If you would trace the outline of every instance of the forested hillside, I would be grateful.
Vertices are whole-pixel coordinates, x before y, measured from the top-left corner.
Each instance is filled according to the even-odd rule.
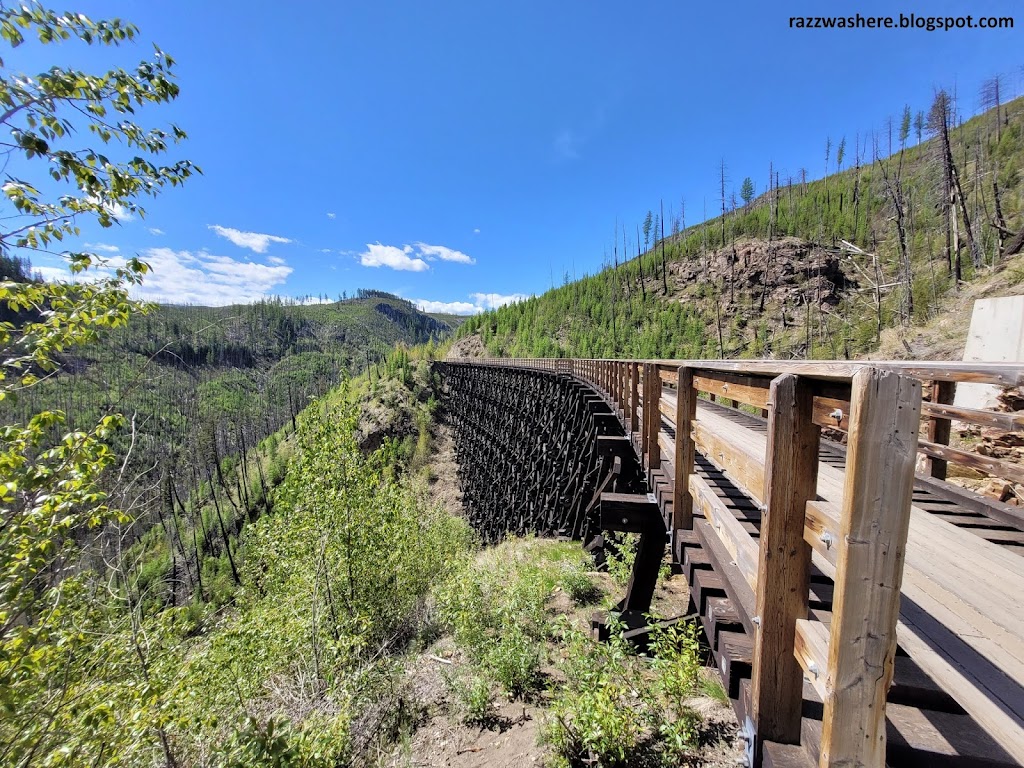
[[[931,107],[916,112],[909,107],[878,134],[822,140],[823,159],[831,175],[809,182],[805,173],[783,178],[765,161],[765,191],[755,198],[755,183],[745,177],[737,195],[729,192],[729,171],[723,161],[717,184],[721,216],[687,228],[681,215],[666,223],[662,207],[648,214],[642,226],[619,228],[599,273],[551,290],[538,297],[472,318],[459,329],[454,353],[524,356],[618,356],[680,358],[759,356],[787,358],[841,358],[873,351],[886,328],[904,329],[933,320],[957,287],[1004,269],[1006,292],[1018,291],[1024,275],[1015,259],[1024,238],[1024,99],[999,104],[1000,79],[987,83],[982,96],[998,105],[962,123],[948,94],[940,91]]]
[[[5,423],[26,420],[39,411],[63,411],[71,428],[87,425],[111,413],[126,414],[127,426],[111,435],[110,446],[124,462],[108,475],[107,486],[118,489],[118,505],[134,519],[131,528],[117,537],[117,547],[132,548],[155,525],[175,545],[138,566],[146,570],[146,582],[167,577],[169,588],[158,590],[162,601],[187,600],[195,592],[208,599],[222,579],[238,579],[231,549],[244,523],[259,516],[271,489],[283,476],[283,460],[274,461],[273,450],[258,456],[256,446],[285,426],[294,427],[296,415],[314,398],[324,395],[344,378],[384,359],[397,344],[433,344],[451,334],[450,325],[419,312],[408,302],[386,293],[361,289],[355,298],[335,303],[307,305],[276,299],[245,306],[220,307],[157,306],[102,336],[99,343],[70,350],[59,355],[59,367],[35,385],[0,403],[0,415]]]

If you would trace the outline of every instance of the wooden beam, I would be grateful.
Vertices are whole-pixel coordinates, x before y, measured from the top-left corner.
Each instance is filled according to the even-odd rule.
[[[770,378],[739,375],[730,373],[719,373],[700,371],[694,378],[694,386],[698,390],[744,403],[759,408],[766,408],[769,395]]]
[[[928,442],[948,447],[952,423],[947,419],[929,417],[928,421],[927,438]],[[954,399],[956,386],[955,382],[935,381],[932,386],[931,397],[932,403],[941,404],[952,404]],[[940,480],[946,480],[948,462],[943,459],[930,456],[927,459],[929,475]]]
[[[632,494],[601,492],[600,497],[600,530],[622,532],[643,533],[654,526],[653,516],[660,520],[660,512],[655,504],[650,501],[646,494]]]
[[[841,511],[836,504],[822,500],[812,500],[807,503],[805,513],[805,523],[804,538],[816,554],[821,556],[831,567],[834,572],[837,560],[838,545]]]
[[[936,458],[962,465],[978,471],[1017,483],[1024,483],[1024,467],[1019,464],[921,440],[918,444],[918,451],[927,456]]]
[[[689,479],[693,472],[695,445],[691,434],[692,424],[696,416],[697,394],[693,385],[693,370],[684,366],[679,368],[677,378],[676,409],[674,421],[675,431],[673,510],[672,521],[673,561],[680,562],[681,549],[675,546],[676,532],[682,530],[691,530],[693,526],[693,499],[690,492]]]
[[[821,766],[844,765],[884,768],[886,752],[885,699],[892,681],[901,583],[910,520],[921,391],[920,381],[887,371],[867,368],[854,375],[852,386],[852,408],[837,556],[820,761]]]
[[[795,644],[794,652],[797,659],[806,674],[807,678],[823,701],[827,695],[826,677],[829,641],[829,631],[822,622],[805,619],[798,619],[796,623]]]
[[[764,504],[766,470],[762,456],[738,442],[738,438],[749,431],[740,427],[727,437],[708,428],[700,417],[693,421],[692,433],[697,446],[705,456],[729,476],[732,481],[755,500],[759,504]],[[736,438],[736,442],[729,438]]]
[[[844,431],[848,431],[850,406],[849,401],[826,397],[814,397],[814,408],[813,421],[820,426]]]
[[[661,359],[653,362],[674,368],[684,364],[711,371],[733,372],[748,375],[760,375],[775,376],[787,374],[822,380],[848,380],[860,370],[869,366],[892,371],[924,380],[937,380],[996,384],[1002,386],[1024,386],[1024,365],[1017,363],[996,363],[932,361],[876,361],[868,360],[852,362],[824,361],[787,361],[765,360],[723,361],[674,359]]]
[[[799,742],[802,712],[803,674],[794,653],[796,621],[807,617],[811,550],[804,540],[806,501],[815,498],[820,430],[813,422],[813,391],[806,380],[787,374],[774,379],[770,389],[764,497],[766,505],[761,527],[756,604],[759,628],[756,635],[752,677],[752,717],[756,736],[755,753],[759,753],[759,744],[765,740],[794,744]]]
[[[719,497],[699,475],[690,475],[689,483],[694,505],[701,512],[721,541],[751,589],[756,590],[759,558],[758,545]]]
[[[950,404],[932,402],[922,402],[922,414],[931,418],[944,419],[951,419],[982,426],[990,426],[1009,431],[1019,431],[1024,430],[1024,412],[1007,413],[981,410],[954,406]]]
[[[662,383],[655,364],[646,364],[645,380],[647,384],[645,395],[644,414],[647,421],[647,433],[646,450],[649,470],[654,470],[660,468],[660,462],[661,449],[658,440],[661,416],[659,405]]]

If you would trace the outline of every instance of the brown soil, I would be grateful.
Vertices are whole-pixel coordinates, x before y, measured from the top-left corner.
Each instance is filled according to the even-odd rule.
[[[426,477],[427,492],[430,503],[438,505],[455,515],[462,515],[462,495],[459,484],[458,473],[458,464],[453,440],[450,428],[446,425],[435,422],[432,432],[431,451],[431,458],[427,468]]]

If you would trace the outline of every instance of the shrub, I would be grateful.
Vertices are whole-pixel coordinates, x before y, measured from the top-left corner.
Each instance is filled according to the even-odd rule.
[[[580,558],[575,544],[512,538],[481,554],[474,560],[467,559],[455,574],[437,593],[440,614],[443,621],[451,630],[457,643],[472,663],[489,676],[511,697],[525,697],[538,688],[541,680],[540,670],[545,658],[544,643],[550,633],[546,604],[564,574],[566,561]]]
[[[487,727],[494,722],[495,714],[491,684],[487,677],[475,672],[464,676],[458,675],[445,677],[449,688],[456,698],[459,718],[462,723],[469,726]]]
[[[562,575],[561,586],[566,593],[575,604],[581,606],[596,603],[600,598],[602,594],[601,590],[582,566],[569,566]]]
[[[578,629],[565,628],[566,657],[560,666],[567,682],[552,703],[549,717],[542,730],[542,739],[553,748],[556,766],[573,766],[596,762],[603,766],[625,766],[636,762],[641,753],[651,717],[649,697],[640,696],[632,681],[640,680],[628,647],[617,627],[612,627],[611,638],[608,643],[596,643]]]

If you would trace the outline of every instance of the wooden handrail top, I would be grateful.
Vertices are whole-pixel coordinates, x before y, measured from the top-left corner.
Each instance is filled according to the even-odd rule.
[[[1001,386],[1024,386],[1024,364],[972,362],[867,360],[845,361],[815,360],[811,361],[749,360],[701,360],[667,359],[644,360],[628,359],[530,358],[453,358],[447,362],[493,365],[521,365],[529,367],[555,367],[558,363],[571,364],[574,360],[595,363],[618,362],[637,362],[675,369],[684,365],[708,371],[776,376],[784,374],[794,374],[816,379],[835,380],[848,380],[860,370],[866,367],[880,368],[926,380],[950,381],[993,384]]]

